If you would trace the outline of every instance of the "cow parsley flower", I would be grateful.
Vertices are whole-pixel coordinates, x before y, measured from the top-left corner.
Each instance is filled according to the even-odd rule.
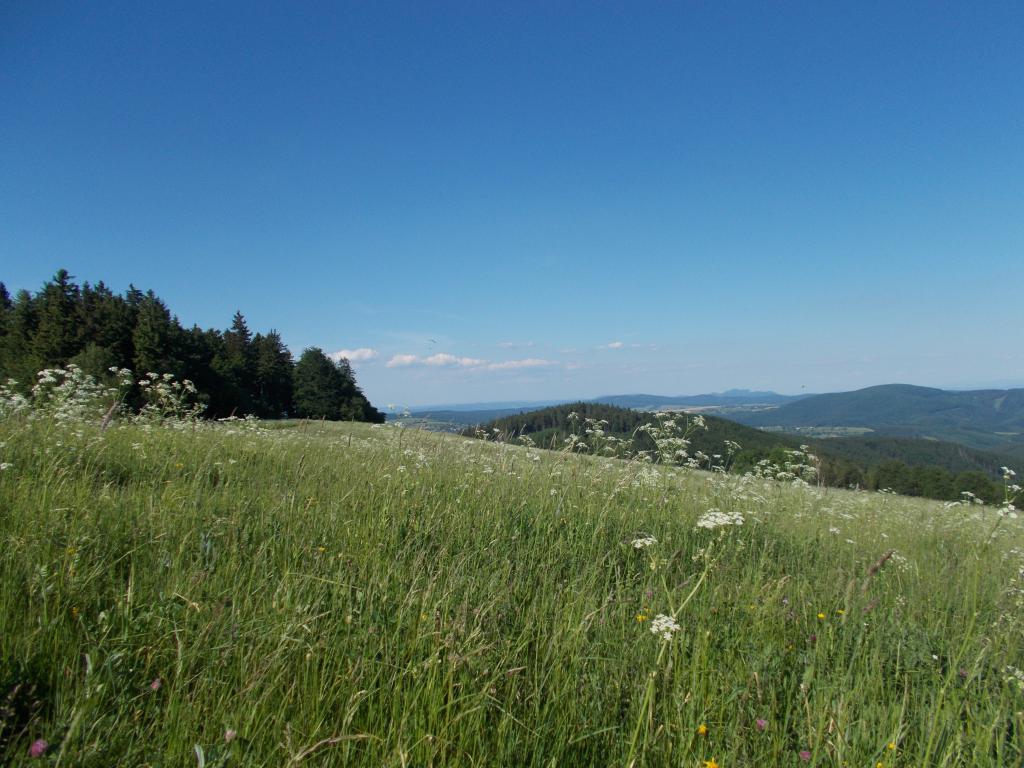
[[[654,545],[658,543],[656,538],[652,536],[644,536],[633,540],[631,544],[634,549],[641,550]]]
[[[680,631],[681,627],[672,617],[663,614],[659,614],[651,621],[650,628],[651,632],[656,635],[660,635],[664,640],[671,640],[674,633]]]
[[[718,528],[735,525],[736,526],[743,525],[744,521],[744,517],[742,513],[738,512],[723,512],[716,508],[713,508],[709,510],[697,520],[696,527],[712,530]]]

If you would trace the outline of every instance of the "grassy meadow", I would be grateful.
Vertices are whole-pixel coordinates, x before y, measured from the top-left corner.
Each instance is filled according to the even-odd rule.
[[[1020,766],[1024,754],[1024,539],[1020,523],[989,506],[963,506],[545,451],[389,426],[320,423],[113,425],[10,416],[0,426],[0,764],[77,766],[682,766],[696,768],[798,766]]]

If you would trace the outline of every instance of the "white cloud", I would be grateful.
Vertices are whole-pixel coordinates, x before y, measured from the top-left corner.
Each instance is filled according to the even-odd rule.
[[[343,349],[328,354],[328,357],[336,361],[343,359],[347,359],[351,363],[368,361],[378,357],[378,351],[374,349],[365,347],[354,349]]]
[[[496,363],[492,363],[487,366],[487,370],[509,370],[543,367],[556,364],[552,361],[534,358],[526,358],[528,359],[512,360]]]
[[[416,355],[406,354],[396,354],[386,363],[386,367],[390,368],[411,366],[416,364],[421,360]]]
[[[530,358],[493,362],[475,358],[461,357],[447,353],[439,353],[429,356],[421,356],[410,354],[401,354],[395,355],[387,362],[386,367],[390,368],[420,366],[440,368],[457,368],[482,371],[498,371],[536,368],[557,365],[554,361],[537,358]]]
[[[611,349],[619,349],[623,347],[624,343],[620,341],[614,341],[606,345],[606,348]]]
[[[422,361],[425,365],[447,367],[447,366],[462,367],[476,367],[484,364],[485,361],[477,359],[465,357],[459,357],[446,353],[440,353],[424,358]]]
[[[398,354],[393,356],[385,366],[390,368],[415,366],[473,368],[485,365],[487,361],[466,357],[460,357],[447,353],[439,353],[426,357],[410,354]]]
[[[529,341],[523,342],[507,341],[498,343],[497,346],[501,348],[509,348],[513,349],[524,348],[529,348],[534,346],[534,341]]]

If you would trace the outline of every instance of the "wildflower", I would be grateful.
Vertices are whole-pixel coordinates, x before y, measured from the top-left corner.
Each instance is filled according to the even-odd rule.
[[[897,747],[896,743],[894,742],[889,742],[887,745],[887,749],[890,751],[895,751]]]
[[[673,617],[660,614],[655,617],[650,626],[650,630],[653,634],[660,635],[665,640],[671,640],[674,633],[679,631],[680,627]]]
[[[648,617],[644,614],[642,613],[638,613],[635,618],[637,622],[642,622],[646,621]]]
[[[812,755],[810,751],[806,750],[802,750],[798,753],[801,760],[805,762],[810,761]]]
[[[49,747],[48,742],[44,739],[41,738],[34,741],[29,748],[29,757],[36,758],[43,756]]]
[[[706,725],[702,723],[698,726],[697,731],[697,735],[703,736],[708,733],[708,729]]]
[[[719,764],[718,764],[714,758],[709,760],[703,761],[703,768],[720,768]]]
[[[756,726],[758,730],[762,732],[766,730],[768,725],[768,720],[761,718],[756,719]]]
[[[232,742],[237,736],[237,732],[233,729],[228,728],[225,732],[224,737],[225,742],[228,743]]]
[[[822,612],[818,612],[817,617],[819,620],[823,620],[826,618],[826,614]]]
[[[696,525],[697,528],[703,528],[711,530],[728,526],[738,526],[743,525],[744,521],[743,513],[737,512],[722,512],[716,508],[712,508],[698,519]]]
[[[162,681],[160,677],[155,677],[149,685],[150,690],[155,692],[160,690],[162,686]]]
[[[652,536],[644,536],[633,540],[631,544],[634,549],[640,550],[657,544],[657,539]]]

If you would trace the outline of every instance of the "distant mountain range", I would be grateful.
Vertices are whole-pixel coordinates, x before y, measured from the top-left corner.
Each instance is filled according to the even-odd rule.
[[[728,408],[747,406],[774,406],[797,400],[808,395],[789,396],[767,391],[754,391],[743,389],[732,389],[721,393],[669,396],[641,394],[610,395],[584,400],[501,401],[471,403],[442,404],[410,408],[411,416],[418,418],[428,418],[468,425],[484,423],[496,418],[572,402],[586,402],[606,404],[639,410],[665,410],[677,408],[717,407]]]
[[[719,393],[671,396],[639,394],[608,395],[584,401],[644,411],[698,409],[722,416],[751,427],[798,434],[805,438],[862,436],[917,439],[949,442],[1024,460],[1024,389],[994,389],[958,391],[891,383],[847,392],[820,394],[784,395],[773,392],[734,389]],[[433,409],[416,409],[412,416],[436,428],[455,429],[560,404],[567,401],[514,401],[440,406]]]
[[[805,398],[810,395],[783,395],[769,391],[754,391],[743,389],[731,389],[724,392],[694,395],[664,396],[643,394],[612,395],[595,398],[589,402],[600,403],[641,410],[664,410],[673,408],[698,407],[730,407],[766,405],[781,405]]]
[[[827,427],[864,428],[880,435],[910,437],[949,441],[981,449],[1008,451],[1024,456],[1024,389],[956,391],[900,384],[878,386],[847,392],[815,395],[779,404],[768,409],[731,413],[730,418],[750,426],[798,432]]]

